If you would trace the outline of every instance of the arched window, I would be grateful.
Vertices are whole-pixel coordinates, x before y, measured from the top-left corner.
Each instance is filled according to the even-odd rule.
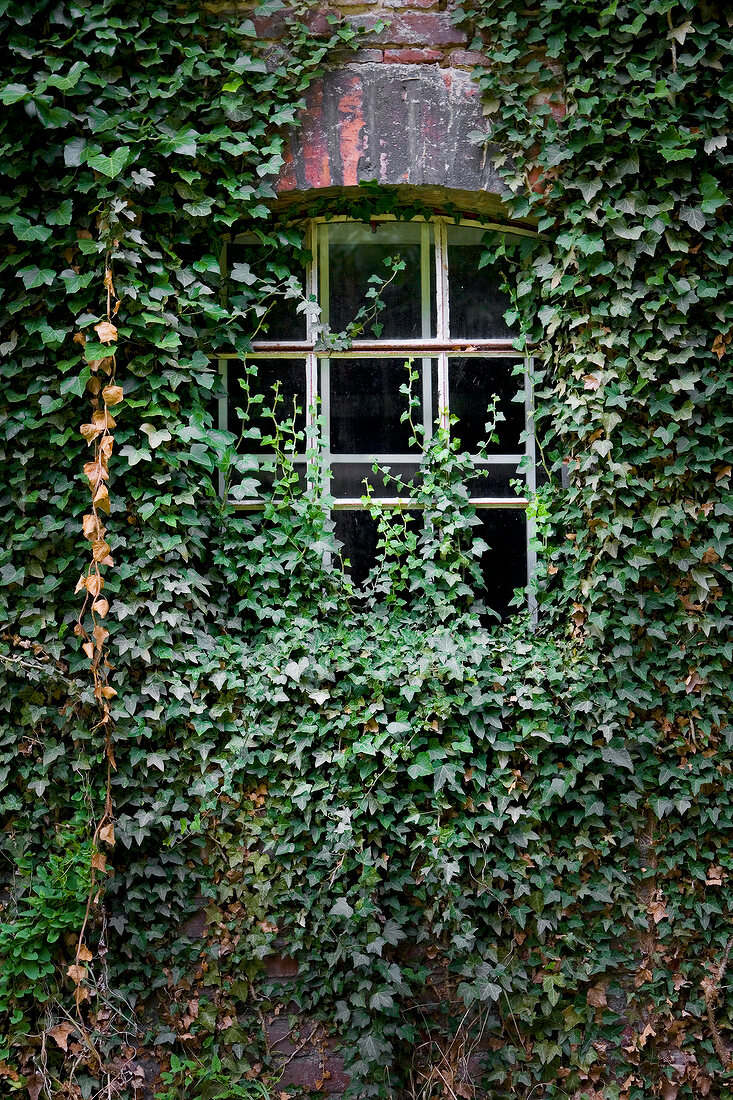
[[[404,507],[404,500],[372,470],[374,461],[407,479],[416,473],[420,459],[405,413],[406,360],[416,373],[413,416],[429,439],[437,423],[458,435],[464,449],[474,454],[486,436],[487,407],[494,398],[503,417],[496,426],[497,439],[475,463],[483,472],[469,488],[481,522],[476,532],[490,545],[482,563],[489,604],[504,614],[515,587],[525,587],[532,564],[525,512],[528,500],[510,483],[521,478],[530,493],[534,488],[534,441],[531,429],[531,390],[525,360],[513,347],[513,334],[503,317],[509,303],[486,260],[506,228],[444,218],[404,221],[384,216],[366,223],[343,218],[313,219],[308,225],[311,260],[305,273],[306,296],[320,308],[298,310],[296,299],[280,299],[269,312],[253,346],[257,373],[248,377],[269,404],[277,384],[285,412],[295,412],[296,428],[317,438],[334,512],[335,527],[355,583],[364,580],[374,559],[378,526],[364,504],[365,483],[384,508]],[[220,426],[237,432],[246,365],[233,358],[221,362],[228,396],[220,405]],[[257,270],[258,250],[254,239],[241,239],[227,247],[226,265],[235,278]],[[363,326],[347,342],[323,338],[324,324],[332,335],[347,329],[362,309]],[[238,500],[240,507],[261,508],[262,497]],[[306,477],[305,445],[295,461]],[[375,291],[384,305],[373,309]]]

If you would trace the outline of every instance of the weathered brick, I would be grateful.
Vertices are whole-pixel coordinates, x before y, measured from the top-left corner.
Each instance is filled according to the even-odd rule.
[[[387,63],[428,63],[442,60],[444,54],[440,50],[428,48],[414,48],[394,49],[386,49],[384,52],[384,61]]]
[[[349,1083],[349,1078],[344,1072],[342,1058],[332,1056],[327,1052],[319,1053],[312,1050],[291,1058],[286,1064],[279,1082],[280,1086],[296,1086],[306,1089],[312,1089],[324,1094],[334,1096],[341,1095]]]
[[[411,11],[393,15],[384,21],[387,25],[380,31],[374,33],[374,28],[381,16],[366,14],[362,16],[348,16],[347,21],[357,30],[363,28],[365,35],[365,43],[376,42],[380,44],[426,46],[435,47],[447,45],[466,45],[466,38],[464,33],[452,23],[447,13],[441,12],[419,12]]]
[[[344,52],[343,56],[345,61],[360,63],[380,63],[383,59],[383,51],[379,49],[360,49],[360,50]]]
[[[421,9],[439,9],[439,0],[383,0],[383,6],[390,8]]]
[[[435,186],[493,193],[501,189],[490,162],[477,147],[466,140],[466,134],[484,125],[478,86],[465,69],[441,67],[440,63],[424,63],[434,55],[419,53],[422,63],[401,63],[395,58],[399,48],[392,48],[393,63],[350,63],[328,71],[308,92],[301,126],[291,132],[291,143],[277,188],[280,193],[318,188],[356,186],[363,180],[377,179],[384,184]],[[454,155],[446,157],[446,148],[454,149]]]
[[[487,57],[478,51],[464,50],[455,50],[450,53],[450,62],[453,67],[460,68],[472,68],[478,66],[487,66]]]
[[[253,22],[258,38],[268,40],[281,38],[285,32],[286,26],[286,17],[284,11],[278,11],[271,15],[256,17]]]
[[[288,15],[287,8],[266,16],[257,16],[252,20],[258,37],[269,40],[282,38],[288,22]],[[339,10],[331,8],[324,8],[317,11],[305,14],[302,18],[302,22],[306,25],[311,33],[317,35],[326,35],[332,28],[328,20],[329,16],[339,16]]]

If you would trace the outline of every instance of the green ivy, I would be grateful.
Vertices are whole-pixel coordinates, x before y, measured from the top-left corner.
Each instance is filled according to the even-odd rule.
[[[541,560],[536,624],[523,615],[489,630],[481,599],[465,454],[440,431],[432,437],[412,499],[430,515],[419,532],[401,515],[382,518],[379,567],[362,592],[345,578],[324,497],[299,487],[288,459],[288,424],[274,407],[275,487],[262,514],[241,513],[219,495],[220,476],[233,486],[253,473],[233,434],[216,429],[217,354],[235,351],[255,367],[250,344],[277,294],[298,294],[305,254],[301,220],[269,214],[290,124],[305,90],[354,33],[334,16],[325,35],[314,33],[310,7],[269,0],[240,18],[209,7],[2,1],[0,15],[6,79],[2,87],[2,446],[5,469],[0,585],[3,683],[0,762],[5,853],[0,934],[3,1080],[15,1091],[133,1096],[143,1056],[158,1059],[160,1095],[277,1095],[284,1059],[265,1034],[276,1014],[317,1017],[343,1051],[354,1097],[641,1098],[730,1098],[733,1006],[726,966],[731,943],[731,426],[731,27],[715,6],[684,0],[602,4],[465,0],[453,15],[491,59],[477,74],[512,217],[538,222],[536,245],[493,250],[533,356],[540,451],[552,477],[533,502]],[[106,758],[87,663],[73,632],[80,606],[73,589],[88,553],[82,531],[89,385],[108,349],[91,335],[106,313],[105,266],[119,293],[117,377],[124,390],[110,463],[108,536],[114,565],[104,568],[111,663],[114,841],[90,842],[105,804]],[[266,272],[222,286],[221,241],[254,229],[270,259]],[[104,889],[92,901],[86,998],[75,1011],[73,967],[93,859]],[[399,210],[400,194],[368,187],[359,202],[328,209],[358,217]],[[266,960],[284,953],[299,964],[294,979],[267,979]],[[280,20],[279,38],[260,39],[264,18]]]

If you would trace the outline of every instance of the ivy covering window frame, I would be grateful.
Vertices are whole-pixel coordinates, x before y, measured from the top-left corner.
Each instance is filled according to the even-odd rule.
[[[536,453],[533,423],[532,360],[514,348],[514,337],[502,319],[509,302],[494,288],[493,309],[487,305],[482,322],[499,331],[482,335],[471,330],[470,308],[455,309],[462,288],[456,286],[451,261],[463,234],[476,252],[487,233],[533,236],[531,229],[439,216],[402,222],[393,215],[378,215],[366,223],[343,216],[308,220],[306,244],[311,257],[305,272],[305,297],[320,304],[320,317],[311,310],[293,316],[293,327],[302,324],[300,338],[284,339],[282,321],[277,336],[253,340],[252,359],[263,364],[281,362],[284,374],[301,362],[305,437],[317,438],[326,482],[323,489],[331,497],[337,536],[346,544],[345,557],[353,559],[343,520],[358,513],[368,516],[362,487],[355,493],[354,482],[361,474],[370,478],[373,497],[383,508],[416,508],[405,496],[389,495],[370,474],[374,462],[409,476],[419,466],[420,452],[380,448],[364,449],[333,448],[334,433],[344,435],[344,425],[335,425],[333,393],[338,374],[348,375],[348,365],[381,364],[383,375],[392,373],[398,385],[406,380],[405,361],[410,358],[419,373],[420,421],[428,440],[437,422],[444,430],[461,432],[461,419],[451,426],[451,368],[469,376],[477,364],[504,371],[504,391],[512,367],[523,362],[523,401],[522,440],[514,450],[490,450],[485,458],[476,460],[476,468],[486,468],[493,491],[471,493],[478,514],[505,521],[525,513],[536,487]],[[412,309],[413,333],[401,335],[389,331],[389,306],[378,316],[388,333],[373,337],[364,332],[339,351],[324,347],[319,342],[324,323],[334,332],[346,328],[364,297],[354,298],[354,287],[346,287],[350,314],[334,306],[334,245],[349,239],[368,245],[368,237],[389,224],[398,240],[386,243],[385,251],[395,253],[408,243],[419,260],[410,275],[416,288],[419,283],[419,310]],[[218,357],[226,396],[219,400],[219,428],[238,431],[231,412],[236,396],[232,366],[242,358],[235,353]],[[524,569],[519,588],[528,584],[536,565],[532,520],[527,518],[523,535]],[[235,250],[248,247],[246,236],[225,247],[221,271],[226,274]],[[257,510],[265,507],[262,496],[235,502],[238,509]],[[520,497],[509,481],[522,476],[527,493]],[[309,476],[305,452],[293,456],[296,463],[302,462],[304,476]],[[372,273],[383,277],[389,272],[380,265]],[[493,547],[494,555],[501,559],[501,547]],[[481,276],[477,266],[477,285],[481,287]],[[534,610],[530,589],[529,610]],[[455,308],[451,317],[451,293]]]

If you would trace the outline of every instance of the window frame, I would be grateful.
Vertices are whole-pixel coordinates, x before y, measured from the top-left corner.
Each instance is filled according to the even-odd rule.
[[[253,340],[251,357],[262,360],[303,359],[305,366],[305,424],[309,450],[315,438],[318,421],[329,424],[329,371],[331,359],[409,358],[422,361],[422,386],[423,424],[427,440],[433,434],[432,363],[437,363],[437,402],[440,427],[450,433],[450,359],[455,357],[484,359],[509,358],[524,363],[524,451],[488,455],[477,462],[477,468],[495,465],[521,465],[529,496],[471,496],[471,502],[478,510],[527,510],[537,486],[534,421],[533,358],[515,350],[513,337],[475,339],[450,337],[450,304],[448,254],[448,226],[458,226],[519,236],[536,237],[535,230],[465,217],[457,219],[439,215],[409,219],[410,224],[421,224],[421,308],[423,328],[432,308],[431,295],[435,294],[435,335],[413,339],[368,338],[352,340],[347,350],[320,349],[316,347],[320,330],[329,319],[329,226],[338,223],[368,224],[405,221],[392,214],[378,214],[367,221],[345,215],[308,218],[305,245],[311,256],[305,271],[304,289],[306,298],[320,303],[320,318],[307,311],[305,340]],[[325,470],[338,463],[419,463],[419,454],[331,453],[328,433],[325,447],[318,446]],[[533,522],[527,515],[526,530],[527,585],[536,569]],[[373,503],[385,508],[416,509],[415,503],[404,497],[374,495]],[[330,497],[330,510],[364,510],[364,497]],[[229,361],[242,362],[241,353],[218,353],[218,367],[226,393]],[[426,270],[424,241],[433,226],[434,285],[431,292],[430,270]],[[266,503],[261,497],[232,502],[237,510],[261,511]],[[230,431],[226,395],[219,399],[218,427]],[[226,243],[221,258],[222,276],[226,276],[228,259]],[[531,585],[528,589],[530,610],[534,613]],[[230,243],[245,243],[246,237],[242,234]],[[292,456],[306,463],[306,454]]]

